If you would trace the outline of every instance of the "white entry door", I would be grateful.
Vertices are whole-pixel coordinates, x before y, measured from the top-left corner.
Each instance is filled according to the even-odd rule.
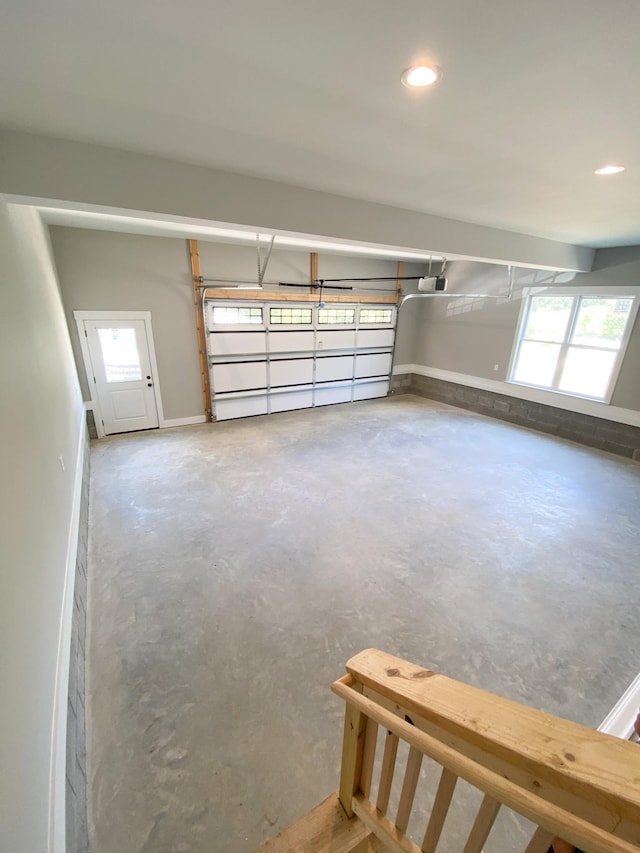
[[[93,381],[105,434],[109,434],[154,428],[159,427],[159,421],[154,388],[155,378],[152,372],[149,344],[145,321],[141,319],[119,320],[83,320],[84,328],[93,375],[88,377],[89,382]]]

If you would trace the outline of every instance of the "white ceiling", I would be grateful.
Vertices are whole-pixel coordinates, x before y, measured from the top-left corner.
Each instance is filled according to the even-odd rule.
[[[88,3],[84,0],[23,0],[5,4],[0,42],[0,120],[4,126],[107,145],[235,171],[576,244],[598,246],[640,243],[640,110],[640,4],[635,0],[538,0],[533,4],[510,0],[254,0],[135,0]],[[443,80],[431,90],[410,92],[398,82],[404,67],[426,59],[443,67]],[[592,171],[607,162],[623,162],[628,171],[609,178],[597,178]]]

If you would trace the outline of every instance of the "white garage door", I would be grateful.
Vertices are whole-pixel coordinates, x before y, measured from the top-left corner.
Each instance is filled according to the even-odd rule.
[[[386,396],[389,389],[397,307],[388,304],[344,303],[324,303],[322,307],[312,303],[211,300],[205,302],[213,414],[216,420],[221,420]]]

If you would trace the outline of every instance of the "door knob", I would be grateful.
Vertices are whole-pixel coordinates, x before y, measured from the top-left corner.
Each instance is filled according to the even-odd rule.
[[[152,387],[152,383],[150,382],[146,384],[148,384],[148,387]]]
[[[146,377],[147,380],[150,380],[151,378],[150,374],[149,376],[148,374]]]

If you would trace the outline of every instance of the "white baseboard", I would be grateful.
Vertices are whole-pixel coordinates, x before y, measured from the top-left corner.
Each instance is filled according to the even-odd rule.
[[[604,403],[571,396],[556,392],[533,388],[509,382],[495,380],[414,364],[402,364],[394,367],[393,374],[398,375],[411,373],[471,387],[579,413],[633,426],[640,426],[640,412],[614,406]]]
[[[206,423],[206,415],[199,415],[185,418],[165,419],[160,422],[160,428],[168,428]]]
[[[640,673],[630,685],[600,725],[598,731],[628,740],[634,732],[634,723],[640,708]]]
[[[83,411],[79,432],[79,443],[77,452],[71,518],[69,528],[65,574],[58,643],[52,739],[48,853],[65,853],[66,847],[66,763],[67,729],[70,654],[77,553],[78,549],[80,514],[82,500],[86,425]]]

